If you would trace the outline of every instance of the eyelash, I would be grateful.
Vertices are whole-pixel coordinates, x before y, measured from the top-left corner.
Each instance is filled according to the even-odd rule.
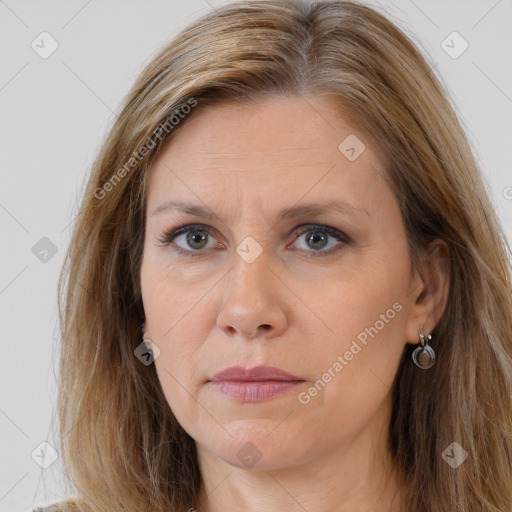
[[[309,225],[300,226],[292,232],[297,238],[311,231],[317,231],[331,236],[346,245],[352,244],[352,239],[340,230],[328,226],[311,224]],[[203,229],[209,237],[212,236],[212,229],[207,226],[199,224],[189,224],[173,229],[167,230],[158,237],[157,240],[161,246],[169,246],[178,235],[191,231]],[[202,250],[185,250],[174,244],[173,250],[183,256],[195,258],[203,256]],[[336,247],[326,251],[305,251],[312,253],[312,257],[321,257],[325,255],[330,255],[340,249],[340,247]]]

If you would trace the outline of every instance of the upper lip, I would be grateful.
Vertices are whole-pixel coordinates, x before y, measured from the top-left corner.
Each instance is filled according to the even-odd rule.
[[[209,381],[221,381],[225,380],[246,381],[301,381],[304,380],[283,370],[275,367],[267,366],[259,366],[249,369],[239,366],[234,366],[225,369],[213,376]]]

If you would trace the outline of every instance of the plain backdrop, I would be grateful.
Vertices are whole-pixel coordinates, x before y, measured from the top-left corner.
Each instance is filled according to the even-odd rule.
[[[157,50],[193,20],[226,2],[207,0],[39,1],[0,0],[0,110],[0,162],[1,176],[0,205],[1,247],[0,299],[2,347],[0,361],[0,511],[18,512],[62,499],[63,491],[60,459],[44,470],[36,462],[45,454],[47,463],[53,453],[47,444],[58,447],[49,427],[55,405],[57,372],[56,361],[59,340],[56,295],[58,275],[69,240],[70,228],[82,187],[101,142],[132,82]],[[511,0],[447,1],[398,0],[378,4],[421,46],[451,93],[491,191],[493,203],[512,244],[512,56],[512,4]],[[40,56],[57,44],[58,48],[47,58]],[[467,44],[467,50],[454,58]]]

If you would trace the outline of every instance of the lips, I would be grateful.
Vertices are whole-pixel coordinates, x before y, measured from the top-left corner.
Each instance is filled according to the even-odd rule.
[[[265,401],[294,389],[305,381],[304,380],[281,369],[267,366],[260,366],[250,369],[246,369],[240,366],[236,366],[225,369],[213,376],[209,381],[216,388],[225,395],[239,402],[247,402],[252,403]]]
[[[275,367],[265,366],[258,366],[251,369],[246,369],[240,366],[235,366],[226,369],[214,375],[210,380],[216,382],[229,380],[230,381],[249,381],[253,382],[270,381],[302,381],[304,380],[283,370]]]

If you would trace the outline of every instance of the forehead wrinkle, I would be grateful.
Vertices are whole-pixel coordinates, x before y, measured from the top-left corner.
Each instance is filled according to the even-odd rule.
[[[179,162],[176,168],[183,172],[206,171],[210,170],[221,171],[247,172],[252,171],[260,173],[267,170],[275,172],[274,166],[285,167],[315,169],[338,160],[337,148],[333,153],[332,157],[326,152],[326,148],[315,146],[297,148],[295,145],[279,148],[273,148],[265,150],[264,154],[258,150],[221,152],[217,151],[209,151],[193,152],[189,158],[184,152],[179,156],[184,158],[184,163]],[[300,157],[291,159],[290,155],[295,156],[300,151]],[[303,152],[314,151],[309,157]],[[292,175],[289,169],[282,169],[287,171],[286,176]]]
[[[328,148],[317,145],[299,146],[295,145],[285,145],[274,147],[266,147],[263,151],[257,148],[250,148],[247,150],[236,150],[221,151],[217,149],[208,150],[204,147],[199,150],[189,151],[194,160],[200,161],[204,159],[218,160],[219,159],[247,159],[249,155],[254,153],[261,157],[275,156],[279,157],[284,153],[310,152],[319,153],[325,155]],[[187,151],[185,150],[180,152],[180,156],[187,157]],[[333,155],[337,155],[337,149],[334,145]],[[315,154],[315,161],[318,161]]]

